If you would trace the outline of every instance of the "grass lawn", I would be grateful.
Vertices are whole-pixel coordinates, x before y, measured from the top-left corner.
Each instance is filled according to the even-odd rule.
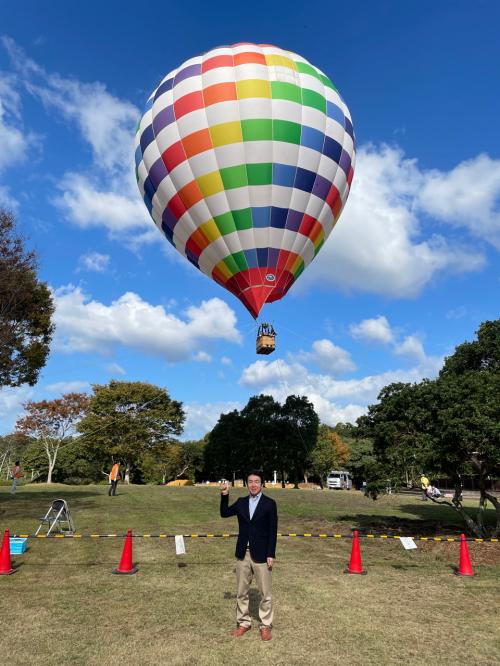
[[[238,640],[228,634],[234,623],[235,591],[234,568],[234,539],[186,539],[187,555],[176,558],[173,539],[134,539],[134,560],[140,568],[136,576],[114,577],[110,573],[120,559],[124,539],[30,540],[26,555],[13,558],[19,569],[15,575],[0,577],[0,662],[6,664],[57,665],[188,664],[245,666],[316,663],[365,665],[406,664],[500,664],[500,543],[468,543],[476,577],[468,579],[451,575],[452,567],[458,565],[459,543],[417,542],[418,550],[405,552],[397,540],[361,539],[361,552],[368,576],[346,576],[342,572],[350,557],[350,539],[282,538],[278,540],[277,562],[273,573],[275,624],[272,642],[262,643],[256,628]],[[33,533],[53,498],[64,497],[69,503],[79,533],[122,533],[131,527],[135,533],[176,534],[237,532],[236,519],[222,520],[218,514],[219,495],[216,488],[119,486],[117,498],[108,498],[106,486],[22,486],[14,498],[7,487],[0,487],[0,529],[10,528],[11,533]],[[417,497],[392,495],[373,502],[356,492],[268,489],[267,493],[277,499],[281,532],[350,533],[351,528],[382,533],[459,535],[463,528],[453,510],[420,501]],[[251,596],[251,613],[257,618],[257,592]],[[244,491],[232,491],[233,500]]]

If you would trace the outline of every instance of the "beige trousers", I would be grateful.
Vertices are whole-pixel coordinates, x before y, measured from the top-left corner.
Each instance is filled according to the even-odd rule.
[[[250,627],[252,620],[249,611],[249,589],[254,576],[261,597],[259,608],[260,627],[272,627],[273,616],[272,597],[272,574],[266,563],[258,563],[254,562],[248,549],[243,560],[237,560],[236,565],[237,597],[237,602],[236,617],[238,626]]]

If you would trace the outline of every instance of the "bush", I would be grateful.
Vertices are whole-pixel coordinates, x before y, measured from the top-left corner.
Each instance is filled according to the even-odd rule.
[[[65,477],[62,482],[65,484],[70,485],[88,485],[94,483],[94,479],[90,478],[82,477],[69,476],[71,477]]]

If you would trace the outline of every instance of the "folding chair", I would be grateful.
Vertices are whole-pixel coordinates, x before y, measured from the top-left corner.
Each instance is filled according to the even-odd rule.
[[[48,511],[45,516],[41,518],[41,522],[35,534],[37,536],[44,525],[48,527],[46,535],[47,537],[53,529],[57,528],[60,533],[69,535],[75,533],[75,526],[68,507],[67,502],[63,499],[55,499],[52,503]]]

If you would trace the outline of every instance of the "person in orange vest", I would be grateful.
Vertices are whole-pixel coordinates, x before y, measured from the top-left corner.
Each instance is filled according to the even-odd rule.
[[[116,462],[113,466],[110,475],[110,487],[108,493],[109,496],[115,496],[118,482],[120,478],[120,472],[119,470],[120,466],[120,462]]]
[[[12,470],[11,475],[13,480],[11,490],[11,494],[15,494],[18,480],[23,477],[23,475],[21,471],[20,462],[16,461]]]

